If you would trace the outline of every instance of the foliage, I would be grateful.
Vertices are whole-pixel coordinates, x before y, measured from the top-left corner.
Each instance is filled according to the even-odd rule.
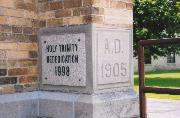
[[[153,39],[157,39],[168,38],[177,37],[177,36],[180,32],[180,1],[178,0],[134,0],[134,56],[137,56],[138,45],[138,41],[140,40]],[[168,48],[165,46],[159,47],[161,46],[152,46],[145,49],[145,54],[149,54],[155,57],[160,56],[166,56],[168,53],[173,52],[179,52],[180,48],[179,49],[180,46],[168,46]]]

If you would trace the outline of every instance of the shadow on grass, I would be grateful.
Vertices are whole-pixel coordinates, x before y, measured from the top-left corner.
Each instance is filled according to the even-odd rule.
[[[146,74],[167,74],[165,73],[171,74],[176,73],[180,73],[180,70],[161,70],[163,71],[158,71],[146,72]]]
[[[151,86],[166,87],[173,87],[180,88],[180,78],[170,78],[166,79],[162,78],[146,78],[145,81],[145,85],[147,86]],[[134,84],[138,86],[139,84],[139,78],[135,78],[134,83]]]
[[[163,71],[151,72],[147,72],[146,75],[147,76],[145,80],[145,85],[148,86],[154,86],[163,87],[167,87],[180,88],[180,75],[179,77],[180,70],[172,70],[168,71]],[[139,84],[139,78],[136,73],[134,79],[134,83],[137,87]],[[157,76],[153,77],[154,74],[160,74]],[[173,75],[174,73],[174,77]],[[152,78],[151,76],[152,74]]]
[[[168,74],[173,73],[171,74],[176,73],[180,73],[180,72],[179,68],[178,70],[168,70],[154,71],[146,72],[146,74],[163,74],[170,73]],[[138,72],[135,72],[135,75],[138,75]]]

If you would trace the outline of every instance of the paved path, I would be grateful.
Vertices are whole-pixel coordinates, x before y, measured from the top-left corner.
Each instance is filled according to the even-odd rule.
[[[147,102],[148,118],[180,118],[180,101],[170,100],[166,100],[152,99],[148,99]]]

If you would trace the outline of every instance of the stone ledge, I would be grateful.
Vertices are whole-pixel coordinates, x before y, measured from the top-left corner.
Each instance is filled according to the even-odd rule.
[[[138,99],[137,95],[132,91],[124,92],[115,92],[103,94],[96,94],[92,95],[80,94],[66,93],[54,92],[36,91],[34,92],[20,93],[5,95],[0,95],[0,118],[83,118],[98,118],[102,116],[104,118],[138,118],[139,110],[138,111],[139,106]]]

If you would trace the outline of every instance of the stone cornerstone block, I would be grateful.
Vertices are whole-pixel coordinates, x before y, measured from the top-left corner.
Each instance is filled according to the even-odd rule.
[[[92,24],[87,25],[71,26],[67,26],[54,28],[50,28],[42,29],[39,34],[39,41],[41,57],[41,89],[46,90],[56,90],[65,92],[70,91],[84,93],[98,93],[103,91],[120,90],[124,90],[131,89],[132,85],[132,63],[132,31],[129,29],[123,29],[115,26],[111,26]]]
[[[85,43],[85,36],[84,32],[79,34],[68,34],[58,35],[42,36],[41,45],[42,43],[42,83],[45,84],[59,85],[78,86],[85,86],[86,84],[86,62]]]

